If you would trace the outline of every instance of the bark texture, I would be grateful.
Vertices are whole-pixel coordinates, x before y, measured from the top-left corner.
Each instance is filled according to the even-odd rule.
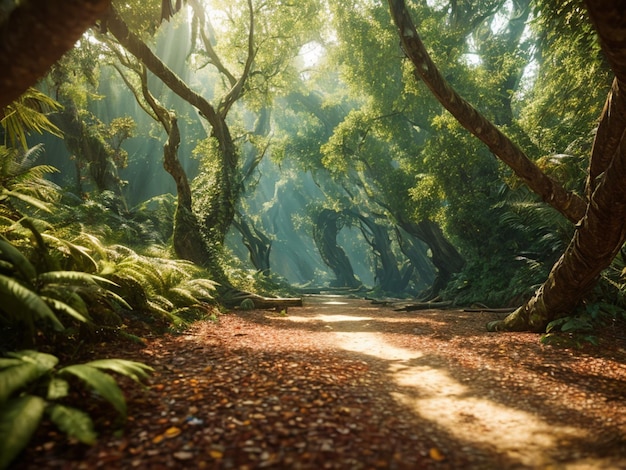
[[[0,108],[3,108],[15,100],[30,86],[36,83],[65,52],[71,49],[84,32],[106,11],[110,4],[110,0],[25,0],[20,3],[0,26]]]
[[[602,271],[612,262],[626,240],[626,152],[624,108],[624,100],[621,94],[626,76],[626,10],[612,1],[588,1],[587,7],[600,39],[601,46],[616,77],[604,110],[592,152],[588,189],[592,192],[586,215],[578,226],[573,238],[566,251],[552,269],[548,279],[528,302],[503,320],[489,323],[488,327],[491,331],[506,330],[520,330],[543,331],[550,321],[570,313],[595,284]]]

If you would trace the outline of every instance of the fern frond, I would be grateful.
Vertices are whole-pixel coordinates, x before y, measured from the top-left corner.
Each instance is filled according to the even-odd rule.
[[[0,309],[17,320],[25,321],[30,324],[36,319],[40,318],[49,321],[56,330],[60,331],[64,329],[62,324],[50,308],[41,297],[12,278],[0,274],[0,291],[2,302]]]
[[[21,251],[12,244],[4,237],[0,234],[0,259],[10,262],[21,275],[22,279],[27,282],[29,282],[36,277],[36,269]]]
[[[31,395],[25,395],[10,401],[0,408],[0,468],[7,468],[12,461],[27,445],[38,426],[42,418],[46,404],[45,400],[39,397]]]
[[[127,376],[137,382],[138,382],[149,377],[150,372],[151,372],[155,369],[142,363],[134,361],[121,359],[103,359],[101,360],[96,360],[85,363],[85,365],[96,368],[115,372],[121,375]]]
[[[53,404],[47,411],[51,421],[55,423],[58,428],[69,436],[74,438],[80,442],[89,445],[95,444],[97,436],[91,417],[86,413],[75,408],[65,406],[58,404]]]
[[[31,87],[19,98],[11,104],[6,107],[4,111],[5,116],[0,122],[13,146],[19,144],[25,149],[27,148],[26,135],[30,132],[34,131],[39,133],[48,132],[62,138],[62,131],[50,121],[45,114],[45,113],[63,108],[59,103],[38,90]]]
[[[76,310],[69,305],[57,299],[44,296],[40,297],[54,310],[61,313],[64,313],[73,318],[83,323],[86,323],[90,320],[86,317],[81,314]]]
[[[123,393],[115,380],[108,374],[102,372],[96,368],[83,364],[77,364],[63,368],[59,370],[59,375],[72,375],[80,379],[110,403],[124,418],[126,415],[126,404]]]

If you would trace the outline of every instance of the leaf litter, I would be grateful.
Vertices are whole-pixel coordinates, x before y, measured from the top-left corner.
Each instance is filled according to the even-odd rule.
[[[491,315],[453,311],[394,312],[391,308],[348,299],[339,305],[313,297],[301,308],[291,308],[286,316],[255,310],[223,315],[218,322],[199,322],[180,336],[153,337],[143,349],[130,344],[99,345],[93,352],[97,358],[106,355],[146,362],[156,369],[144,390],[122,379],[129,406],[129,418],[120,432],[105,424],[113,413],[105,408],[94,409],[101,436],[96,446],[88,447],[67,440],[50,426],[41,427],[35,442],[16,464],[15,468],[129,468],[152,469],[181,468],[234,469],[273,468],[307,469],[614,468],[626,467],[626,353],[623,342],[609,338],[598,347],[570,349],[541,345],[537,334],[494,334],[483,331]]]

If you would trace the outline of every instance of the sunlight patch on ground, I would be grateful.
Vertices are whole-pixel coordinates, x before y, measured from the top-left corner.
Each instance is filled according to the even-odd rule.
[[[411,409],[418,415],[434,423],[462,441],[493,448],[525,465],[533,466],[548,464],[550,449],[567,440],[585,437],[586,431],[573,427],[559,426],[545,421],[534,414],[491,401],[488,397],[478,396],[471,388],[452,377],[440,363],[435,363],[424,353],[394,346],[386,342],[381,334],[365,332],[336,332],[337,344],[344,349],[373,356],[390,362],[390,370],[397,385],[405,388],[406,392],[393,394],[395,399]]]
[[[338,322],[348,322],[352,321],[356,322],[365,321],[371,321],[375,319],[371,317],[362,317],[350,315],[342,315],[332,314],[334,315],[329,315],[301,316],[296,316],[292,315],[282,319],[289,321],[297,322],[302,323],[307,322],[322,321],[327,323]],[[280,317],[276,319],[281,319]]]
[[[347,302],[333,301],[326,301],[328,302],[323,302],[323,304],[328,305],[347,305]]]

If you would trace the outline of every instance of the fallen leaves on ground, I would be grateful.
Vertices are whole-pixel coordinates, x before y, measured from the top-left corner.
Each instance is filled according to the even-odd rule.
[[[101,439],[91,449],[69,441],[48,425],[40,429],[35,446],[26,451],[15,468],[131,468],[150,469],[185,468],[234,469],[271,468],[311,469],[530,468],[524,459],[512,453],[502,454],[495,445],[461,438],[435,419],[426,419],[394,397],[418,395],[394,380],[391,371],[423,366],[417,361],[391,361],[337,347],[335,332],[379,332],[394,347],[426,352],[427,367],[444,371],[477,397],[487,396],[493,402],[538,414],[549,422],[593,428],[597,441],[591,443],[571,440],[550,451],[547,462],[555,468],[576,462],[605,463],[626,462],[625,438],[626,432],[626,353],[618,341],[602,349],[572,350],[542,346],[537,335],[485,333],[486,314],[445,311],[402,313],[356,301],[342,308],[312,305],[290,310],[287,317],[257,310],[222,316],[218,323],[199,323],[183,335],[154,338],[143,350],[129,344],[125,349],[105,352],[109,357],[126,357],[148,363],[156,369],[146,390],[122,380],[129,402],[129,418],[121,432],[100,425]],[[473,432],[480,428],[480,416],[461,411],[456,418]],[[332,323],[314,319],[323,307],[325,314],[341,313],[349,318]],[[112,410],[101,407],[95,410],[99,424],[116,421]],[[290,321],[292,314],[308,321]],[[349,315],[361,316],[351,322]]]

